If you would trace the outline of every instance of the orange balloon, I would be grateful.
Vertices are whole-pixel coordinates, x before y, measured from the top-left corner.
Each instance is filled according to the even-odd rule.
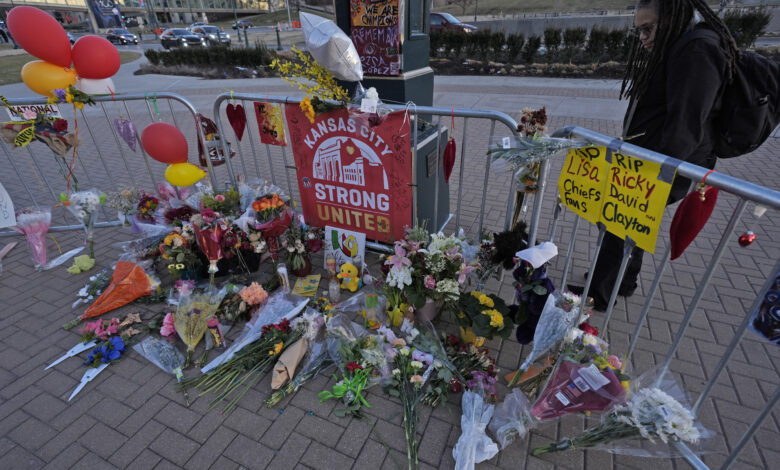
[[[24,65],[21,71],[21,76],[23,81],[30,89],[39,94],[46,96],[54,96],[53,89],[67,89],[69,85],[74,85],[76,81],[76,73],[72,68],[68,68],[42,61],[31,61]]]

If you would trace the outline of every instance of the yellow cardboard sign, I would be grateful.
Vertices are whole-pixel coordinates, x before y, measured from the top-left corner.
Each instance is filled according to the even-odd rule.
[[[604,147],[585,147],[570,150],[568,154],[558,181],[559,194],[565,205],[580,216],[592,223],[597,223],[601,215],[601,209],[604,198],[604,191],[608,170],[610,165],[604,157]]]
[[[608,150],[604,147],[587,147],[570,151],[559,179],[559,191],[564,204],[576,213],[592,223],[601,222],[606,226],[607,231],[624,239],[629,236],[638,247],[653,254],[671,184],[659,179],[662,165],[617,153],[611,153],[611,163],[606,159]]]
[[[399,15],[399,0],[352,0],[350,4],[351,22],[351,26],[356,27],[366,27],[370,26],[377,27],[386,27],[398,25]]]

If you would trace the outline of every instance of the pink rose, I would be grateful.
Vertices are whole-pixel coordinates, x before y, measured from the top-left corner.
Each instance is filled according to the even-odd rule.
[[[424,277],[424,285],[427,289],[434,290],[436,286],[436,282],[432,275],[429,274]]]
[[[220,194],[218,194],[215,196],[215,200],[219,202],[224,202],[225,200],[225,196]]]
[[[622,368],[622,363],[619,358],[615,355],[609,355],[607,358],[607,362],[612,369],[619,370]]]
[[[169,312],[166,315],[163,321],[163,324],[160,330],[161,336],[170,336],[176,333],[176,329],[174,323],[174,319],[173,314]]]

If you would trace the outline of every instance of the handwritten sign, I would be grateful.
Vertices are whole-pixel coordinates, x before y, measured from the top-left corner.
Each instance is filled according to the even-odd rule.
[[[398,26],[399,10],[399,0],[351,0],[350,10],[351,16],[351,26],[356,27],[379,26],[379,27]]]
[[[256,102],[254,103],[261,142],[264,144],[280,146],[287,146],[286,142],[282,106],[278,104]]]
[[[15,213],[13,203],[10,196],[0,182],[0,228],[4,228],[16,225]]]
[[[357,232],[330,226],[326,226],[324,234],[324,266],[326,270],[331,269],[339,270],[341,265],[345,263],[353,263],[354,258],[359,256],[364,261],[366,237],[365,233]],[[331,261],[332,266],[327,265]]]
[[[646,161],[611,151],[604,147],[587,147],[569,151],[558,182],[559,190],[564,205],[591,223],[602,222],[608,231],[624,239],[628,236],[643,250],[653,254],[660,225],[675,172],[664,175],[660,164]]]

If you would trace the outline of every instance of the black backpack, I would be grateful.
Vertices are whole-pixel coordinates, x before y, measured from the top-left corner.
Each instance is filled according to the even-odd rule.
[[[750,51],[743,51],[738,62],[732,82],[725,86],[721,95],[721,110],[715,121],[715,132],[713,137],[714,153],[720,158],[731,158],[754,151],[763,143],[780,123],[780,64]],[[678,48],[691,40],[701,38],[711,38],[719,41],[718,35],[712,30],[705,28],[697,28],[683,36],[674,47]]]

